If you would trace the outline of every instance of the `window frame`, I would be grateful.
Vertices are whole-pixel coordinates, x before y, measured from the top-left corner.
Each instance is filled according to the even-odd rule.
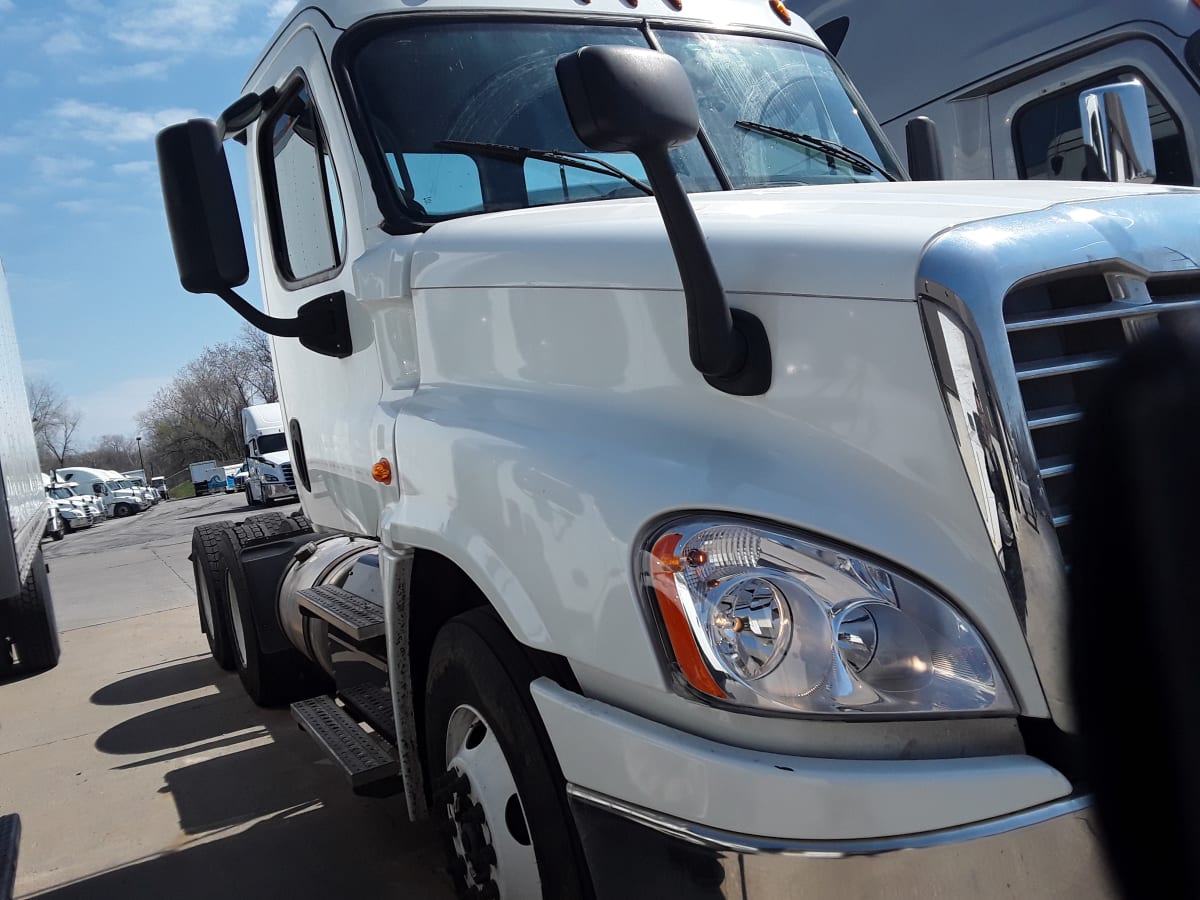
[[[1043,180],[1030,178],[1024,152],[1018,134],[1022,118],[1035,106],[1051,101],[1056,101],[1067,95],[1078,96],[1082,91],[1106,84],[1126,83],[1130,76],[1137,79],[1148,90],[1152,90],[1175,126],[1184,147],[1184,158],[1191,185],[1197,184],[1197,173],[1192,163],[1193,151],[1183,119],[1171,104],[1161,88],[1136,66],[1126,65],[1108,69],[1101,73],[1074,81],[1069,85],[1030,99],[1015,110],[1009,132],[1017,178],[1024,181]]]
[[[328,136],[328,130],[309,81],[301,67],[289,74],[278,91],[278,98],[263,117],[259,126],[256,141],[257,160],[275,273],[284,290],[293,291],[335,279],[345,267],[348,234],[345,200]],[[326,222],[333,245],[335,264],[317,272],[297,278],[291,270],[275,165],[273,142],[274,127],[286,104],[307,88],[316,122],[322,139],[321,151],[329,157],[342,214],[342,228],[337,229],[327,169],[324,165],[319,166],[322,190],[325,200]]]

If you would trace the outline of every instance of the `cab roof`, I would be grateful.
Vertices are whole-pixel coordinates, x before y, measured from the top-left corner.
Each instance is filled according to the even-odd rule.
[[[770,0],[681,0],[682,9],[677,10],[670,0],[590,0],[583,6],[579,0],[319,0],[319,2],[300,2],[286,18],[255,64],[250,80],[298,15],[313,9],[335,28],[345,30],[365,19],[382,15],[445,12],[475,12],[484,15],[535,13],[573,15],[581,18],[613,17],[701,23],[718,27],[748,27],[777,31],[782,34],[817,41],[815,34],[798,13],[790,13],[791,24],[786,24],[774,10]]]

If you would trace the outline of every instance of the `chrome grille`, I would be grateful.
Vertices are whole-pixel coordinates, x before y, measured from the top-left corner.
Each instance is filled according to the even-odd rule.
[[[286,483],[291,488],[295,489],[296,484],[293,472],[293,468],[291,463],[283,463],[282,467]]]
[[[1037,462],[1064,552],[1068,550],[1075,443],[1083,408],[1102,377],[1102,371],[1131,341],[1175,316],[1191,316],[1200,306],[1200,275],[1166,276],[1144,279],[1127,274],[1092,271],[1041,280],[1009,292],[1004,304],[1005,324]]]

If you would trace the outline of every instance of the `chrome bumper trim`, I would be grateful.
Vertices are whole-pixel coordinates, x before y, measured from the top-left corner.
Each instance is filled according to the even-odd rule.
[[[858,840],[791,840],[735,834],[688,822],[632,805],[569,783],[566,792],[571,797],[661,833],[696,845],[739,854],[777,854],[822,859],[835,859],[858,856],[872,856],[905,850],[935,848],[1000,835],[1085,810],[1092,805],[1091,794],[1079,794],[1015,813],[971,824],[916,834]]]

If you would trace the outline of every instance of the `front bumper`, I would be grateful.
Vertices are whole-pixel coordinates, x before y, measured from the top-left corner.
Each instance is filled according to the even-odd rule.
[[[664,897],[717,900],[800,900],[806,898],[917,900],[932,898],[1084,898],[1091,900],[1117,900],[1094,830],[1087,798],[1073,798],[1002,818],[938,832],[871,841],[781,842],[719,833],[616,804],[585,791],[572,790],[571,807],[594,884],[596,900],[660,900]]]
[[[261,484],[266,497],[273,500],[298,496],[296,488],[285,483],[265,483]]]

